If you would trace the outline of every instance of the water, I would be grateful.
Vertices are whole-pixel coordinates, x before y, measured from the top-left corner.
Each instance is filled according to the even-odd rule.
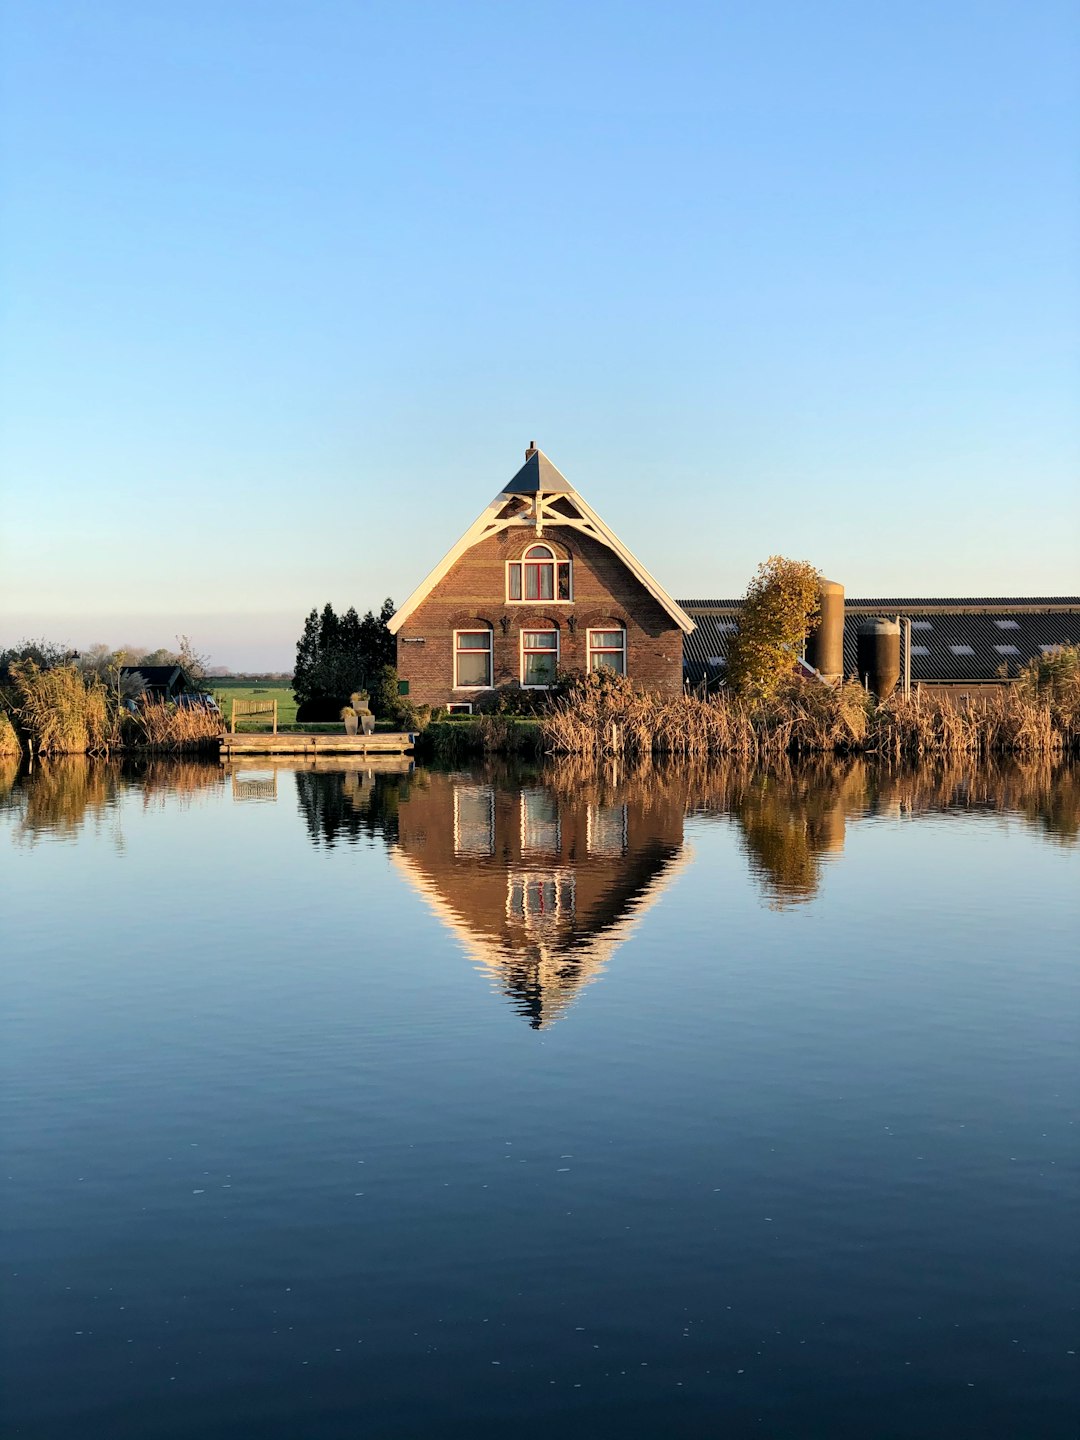
[[[128,771],[72,761],[3,777],[3,1435],[26,1437],[259,1437],[981,1437],[1076,1437],[1078,1307],[1077,957],[1079,777],[1068,769],[885,772],[858,763],[779,774],[474,770],[453,773],[161,765]]]

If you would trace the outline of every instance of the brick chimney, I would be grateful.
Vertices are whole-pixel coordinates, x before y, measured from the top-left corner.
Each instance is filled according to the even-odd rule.
[[[537,453],[537,448],[534,440],[533,439],[525,453],[525,457],[526,461]]]

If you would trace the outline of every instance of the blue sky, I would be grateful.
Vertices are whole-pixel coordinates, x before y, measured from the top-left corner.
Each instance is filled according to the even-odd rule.
[[[288,666],[307,610],[404,598],[537,442],[666,586],[680,596],[740,594],[758,561],[777,552],[812,561],[854,594],[1048,594],[1080,591],[1080,180],[1080,20],[1073,4],[589,3],[187,3],[14,0],[3,8],[0,642],[40,633],[73,643],[169,643],[180,630],[224,664]]]

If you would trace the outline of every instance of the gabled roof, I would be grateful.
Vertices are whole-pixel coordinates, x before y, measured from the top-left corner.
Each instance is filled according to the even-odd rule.
[[[525,463],[505,487],[503,493],[512,494],[559,493],[572,493],[573,488],[563,475],[544,453],[534,449],[527,457]]]
[[[542,451],[530,447],[525,463],[387,623],[394,635],[462,556],[482,540],[505,529],[552,525],[579,530],[611,549],[684,633],[690,633],[696,624],[597,515]],[[533,496],[532,505],[518,497]]]
[[[178,679],[185,679],[181,666],[177,665],[120,665],[120,676],[140,674],[148,687],[167,689]]]

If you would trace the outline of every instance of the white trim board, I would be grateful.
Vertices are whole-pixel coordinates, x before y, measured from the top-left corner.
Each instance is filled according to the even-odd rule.
[[[388,623],[389,632],[396,635],[401,627],[464,554],[482,540],[507,529],[531,529],[540,537],[546,524],[577,530],[609,548],[669,615],[680,630],[688,635],[695,627],[695,623],[578,493],[572,487],[549,494],[537,493],[531,506],[509,516],[501,514],[511,501],[522,498],[511,491],[500,491],[449,551],[398,609]],[[569,517],[553,507],[556,502],[569,500],[580,518]]]

